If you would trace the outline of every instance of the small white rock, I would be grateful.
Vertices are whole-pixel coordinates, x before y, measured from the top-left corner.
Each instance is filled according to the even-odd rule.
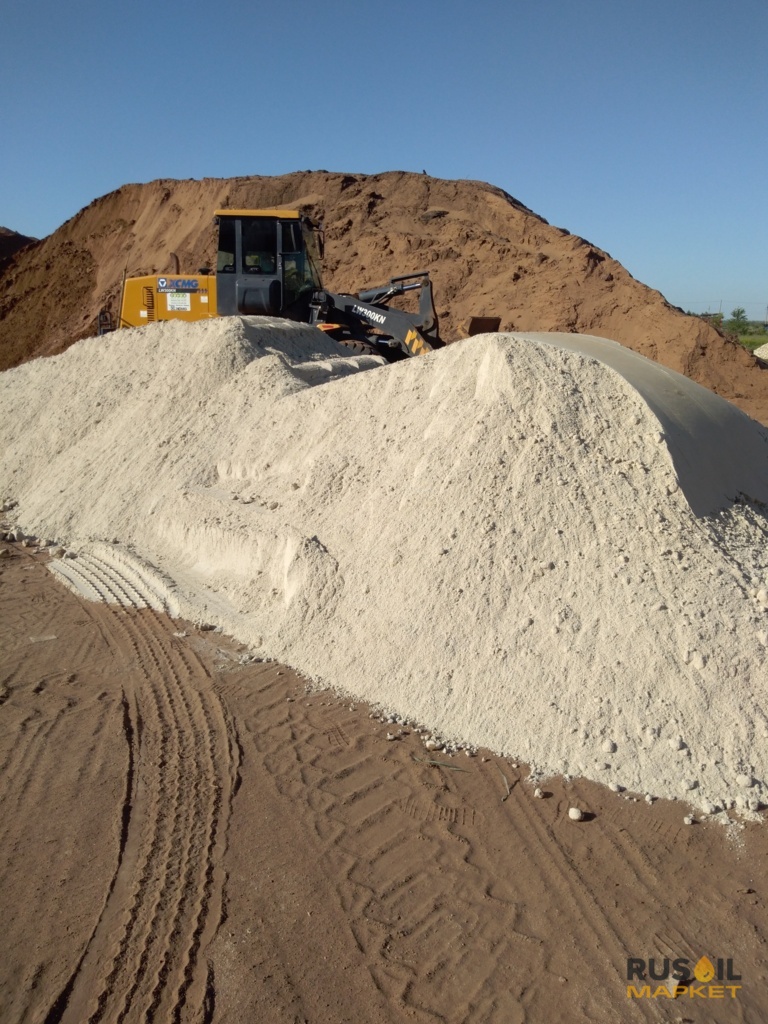
[[[580,808],[576,807],[571,807],[568,812],[569,818],[575,821],[581,821],[583,818],[583,812]]]
[[[750,788],[753,784],[753,780],[751,776],[746,774],[738,774],[736,777],[736,781],[738,785],[744,788]]]
[[[617,746],[615,742],[610,739],[606,739],[602,745],[602,751],[606,753],[613,753],[617,750]]]
[[[534,798],[539,799],[543,799],[543,793],[541,789],[537,787],[534,791]]]
[[[683,820],[685,825],[691,825],[693,824],[695,819],[692,815],[686,815]]]

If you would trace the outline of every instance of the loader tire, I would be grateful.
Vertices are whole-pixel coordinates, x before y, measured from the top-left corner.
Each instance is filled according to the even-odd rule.
[[[350,338],[348,339],[340,339],[338,343],[358,355],[364,354],[367,355],[382,355],[381,351],[375,346],[365,342],[355,339]]]

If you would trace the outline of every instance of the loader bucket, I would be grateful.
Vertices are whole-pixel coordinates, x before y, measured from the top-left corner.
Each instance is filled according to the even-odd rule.
[[[501,321],[501,317],[483,316],[473,316],[468,320],[464,330],[466,337],[470,337],[484,333],[493,333],[498,331],[500,326]]]

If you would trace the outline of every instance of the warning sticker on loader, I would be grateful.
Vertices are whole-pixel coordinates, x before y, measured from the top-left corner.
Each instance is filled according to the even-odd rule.
[[[190,293],[176,292],[166,293],[168,311],[183,311],[187,312],[191,311],[191,297]]]

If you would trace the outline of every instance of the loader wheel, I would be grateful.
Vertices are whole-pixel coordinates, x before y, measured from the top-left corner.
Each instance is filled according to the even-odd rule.
[[[378,355],[382,355],[381,351],[375,346],[365,342],[350,338],[346,339],[337,339],[339,344],[351,350],[356,354]]]

